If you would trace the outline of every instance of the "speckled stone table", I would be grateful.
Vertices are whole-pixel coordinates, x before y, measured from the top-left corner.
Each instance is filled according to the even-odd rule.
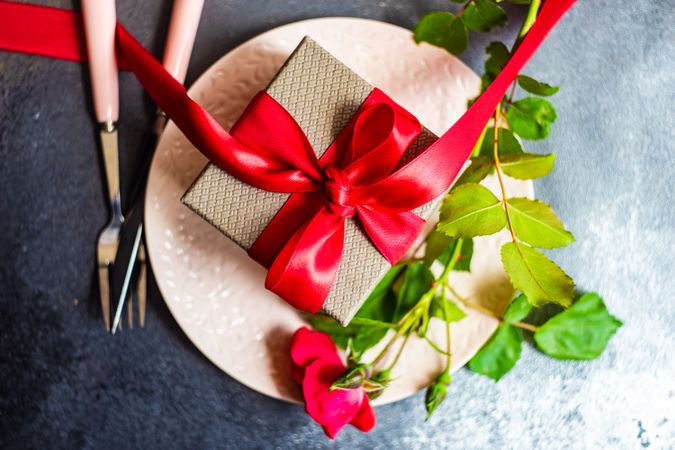
[[[86,74],[78,64],[0,52],[0,448],[373,448],[524,449],[675,448],[675,328],[674,285],[675,221],[673,188],[675,156],[672,106],[675,102],[674,1],[580,0],[527,67],[526,73],[563,86],[554,100],[560,116],[548,141],[527,144],[538,151],[558,153],[554,175],[536,183],[537,196],[551,203],[577,237],[577,243],[551,255],[575,277],[580,289],[600,291],[613,313],[626,322],[601,359],[588,363],[564,363],[551,360],[527,345],[518,366],[497,384],[463,369],[454,379],[444,407],[425,425],[421,395],[377,409],[378,427],[367,435],[347,428],[332,445],[299,407],[266,398],[245,388],[211,365],[188,341],[169,314],[156,289],[151,294],[146,328],[112,338],[102,332],[94,277],[95,239],[106,218]],[[248,38],[277,25],[317,16],[352,16],[374,18],[411,28],[425,12],[453,7],[446,1],[361,0],[321,1],[207,0],[188,77],[188,84],[221,55]],[[154,54],[160,54],[171,2],[119,0],[119,18]],[[151,121],[152,107],[131,75],[122,74],[122,148],[140,148]],[[476,36],[462,59],[479,71],[487,36]],[[129,151],[122,162],[127,184],[141,160]],[[44,3],[72,8],[70,0]],[[505,36],[514,32],[514,24],[500,32]]]

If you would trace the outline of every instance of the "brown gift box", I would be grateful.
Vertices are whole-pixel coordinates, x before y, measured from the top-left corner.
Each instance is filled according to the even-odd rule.
[[[265,90],[291,114],[303,130],[319,157],[322,155],[372,91],[373,87],[312,40],[305,37]],[[182,202],[247,251],[290,195],[269,192],[245,184],[212,164],[208,165],[185,194]],[[335,282],[322,310],[343,324],[347,324],[356,313],[371,291],[391,266],[369,240],[356,220],[347,220],[345,226],[345,246]],[[436,138],[430,131],[423,129],[421,134],[405,153],[399,165],[406,163],[430,145]],[[435,210],[438,200],[424,205],[414,211],[425,219]]]

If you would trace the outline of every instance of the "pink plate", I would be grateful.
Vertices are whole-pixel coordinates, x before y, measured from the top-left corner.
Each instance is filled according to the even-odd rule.
[[[173,316],[195,346],[223,371],[258,392],[291,402],[300,401],[300,394],[289,374],[288,346],[291,334],[304,323],[298,313],[264,288],[265,272],[238,247],[182,204],[179,199],[205,165],[207,160],[187,141],[173,124],[169,123],[159,143],[150,172],[146,196],[145,224],[148,250],[157,283]],[[298,22],[271,30],[252,39],[228,53],[209,68],[190,88],[189,94],[228,129],[236,120],[254,94],[267,84],[304,35],[308,35],[364,78],[381,89],[414,114],[433,132],[441,134],[464,112],[467,102],[479,89],[480,79],[462,62],[439,49],[414,43],[409,30],[376,21],[348,18],[323,18]],[[509,238],[503,233],[476,239],[471,273],[455,273],[451,280],[459,292],[484,305],[498,307],[512,297],[513,291],[501,266],[498,248]],[[444,358],[419,339],[413,337],[403,353],[394,375],[398,378],[375,404],[392,402],[413,394],[425,386],[442,369]],[[452,325],[453,371],[462,367],[489,337],[498,323],[493,319],[469,310],[467,318]],[[508,179],[508,195],[533,197],[532,183]],[[444,342],[444,325],[433,318],[429,335],[441,346]],[[485,184],[497,194],[495,179],[488,179]]]

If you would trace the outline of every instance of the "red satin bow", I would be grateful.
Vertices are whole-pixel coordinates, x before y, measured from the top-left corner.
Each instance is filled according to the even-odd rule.
[[[250,151],[250,156],[259,162],[256,172],[249,171],[244,182],[269,191],[293,193],[249,250],[251,256],[269,268],[265,286],[299,309],[315,313],[321,308],[335,279],[343,249],[345,219],[356,215],[373,244],[391,264],[395,263],[402,257],[422,230],[425,221],[407,209],[384,205],[383,199],[368,194],[368,187],[391,174],[405,151],[419,134],[421,127],[418,120],[379,90],[375,89],[319,161],[304,133],[287,111],[263,91],[255,97],[230,133]],[[416,185],[401,185],[412,199],[416,197]],[[417,196],[416,202],[419,207],[429,200],[423,196]]]
[[[153,57],[118,23],[116,39],[119,65],[132,71],[156,103],[208,159],[240,180],[262,189],[293,194],[249,251],[251,255],[270,268],[265,285],[297,307],[314,312],[322,306],[335,276],[342,250],[345,218],[356,214],[372,242],[391,263],[400,258],[420,231],[423,221],[410,211],[442,194],[450,187],[495,108],[518,73],[556,23],[576,0],[546,0],[533,26],[495,80],[458,121],[432,145],[413,160],[392,173],[403,151],[419,132],[419,125],[415,119],[376,89],[322,158],[318,161],[300,128],[282,107],[264,93],[258,94],[230,135],[211,116],[188,97],[183,86],[171,77]],[[80,21],[76,14],[58,9],[0,1],[0,48],[73,60],[82,60]],[[263,131],[261,125],[271,127]]]

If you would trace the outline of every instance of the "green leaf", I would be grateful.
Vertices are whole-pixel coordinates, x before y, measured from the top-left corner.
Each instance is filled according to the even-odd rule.
[[[462,174],[457,180],[455,185],[458,186],[463,184],[478,183],[486,177],[494,167],[494,163],[492,157],[484,156],[478,156],[471,158],[471,164]]]
[[[521,143],[511,131],[505,128],[500,128],[498,131],[498,153],[500,157],[508,155],[517,155],[523,153],[523,148]],[[493,147],[494,145],[494,127],[489,127],[480,152],[480,155],[488,156],[492,159],[494,155]]]
[[[319,314],[314,315],[309,315],[305,318],[313,328],[324,333],[328,334],[338,347],[345,349],[350,341],[356,335],[355,327],[351,326],[344,327],[329,316]]]
[[[538,178],[548,175],[553,168],[555,160],[555,154],[548,154],[544,155],[527,153],[519,153],[505,156],[499,160],[503,173],[511,177],[524,180]]]
[[[484,64],[485,72],[491,76],[495,76],[496,77],[508,61],[510,57],[510,53],[506,45],[501,42],[495,42],[490,43],[486,48],[485,51],[488,56]]]
[[[472,151],[471,156],[474,157],[478,156],[484,140],[488,127],[484,127],[479,138],[476,142]],[[475,99],[471,100],[469,100],[468,103],[467,107],[470,107],[473,102]]]
[[[402,285],[398,295],[394,316],[392,321],[397,322],[419,301],[423,294],[429,290],[434,280],[434,276],[428,267],[422,263],[418,262],[409,265],[405,273]]]
[[[509,305],[504,313],[503,318],[505,322],[510,323],[519,322],[525,319],[529,314],[532,311],[533,307],[526,297],[522,293],[514,299]]]
[[[533,306],[539,306],[550,302],[559,304],[565,307],[569,306],[574,295],[574,282],[564,271],[542,253],[535,249],[523,243],[517,245],[511,242],[502,245],[501,256],[503,265],[514,287],[523,292]]]
[[[487,32],[495,27],[505,25],[507,21],[507,17],[503,9],[493,2],[486,0],[472,0],[464,11],[463,18],[464,22],[469,30],[479,32]]]
[[[357,313],[355,317],[371,319],[386,322],[391,322],[393,317],[396,302],[391,289],[392,284],[399,275],[405,266],[403,265],[395,265],[389,270],[376,286],[366,300]]]
[[[477,184],[464,184],[453,189],[444,199],[440,212],[440,219],[437,229],[452,237],[463,237],[468,238],[477,236],[494,234],[505,226],[506,218],[502,203],[495,195],[486,188]]]
[[[530,4],[531,2],[531,0],[507,0],[511,3],[516,4],[521,4],[525,5],[526,4]]]
[[[457,244],[456,240],[439,231],[433,230],[427,239],[425,251],[425,264],[430,267],[436,259],[444,266],[448,264]],[[460,253],[453,269],[457,271],[470,271],[470,265],[473,252],[473,241],[470,239],[463,239]]]
[[[437,295],[431,302],[429,313],[431,317],[436,317],[445,320],[445,312],[444,308],[447,307],[448,313],[448,321],[453,322],[461,320],[466,317],[466,313],[445,295]]]
[[[427,266],[431,266],[435,260],[439,259],[440,256],[451,252],[455,241],[454,239],[439,231],[433,230],[429,235],[426,240],[424,261]],[[449,254],[446,259],[450,257]]]
[[[492,42],[487,46],[485,50],[488,56],[484,64],[484,74],[481,78],[482,83],[481,90],[485,90],[489,84],[493,81],[505,65],[510,57],[510,53],[507,47],[502,42]]]
[[[469,362],[469,368],[473,371],[489,377],[496,381],[502,378],[507,372],[513,368],[520,357],[522,344],[522,332],[517,328],[508,324],[500,324],[488,341]]]
[[[427,42],[435,46],[442,48],[455,55],[460,55],[467,48],[468,42],[468,31],[462,19],[448,12],[433,12],[424,16],[417,24],[414,34],[414,39],[416,43]]]
[[[359,353],[363,353],[368,349],[378,344],[385,336],[388,330],[384,328],[376,327],[362,327],[356,327],[355,335],[352,339],[352,344],[355,351]]]
[[[355,330],[352,339],[352,346],[357,353],[362,353],[379,343],[387,333],[388,330],[383,328],[370,327],[354,326]]]
[[[512,198],[507,200],[510,206],[512,225],[516,236],[520,239],[535,247],[547,249],[561,247],[574,242],[574,235],[565,229],[563,224],[552,209],[544,202],[537,200],[533,200],[526,198]]]
[[[574,360],[589,360],[598,357],[605,349],[610,339],[622,325],[621,321],[611,315],[607,310],[602,298],[597,293],[588,293],[583,295],[568,309],[550,319],[534,333],[534,339],[537,345],[544,353],[557,359]]]
[[[549,96],[553,95],[559,91],[560,86],[554,86],[544,83],[538,81],[528,76],[524,75],[518,75],[517,80],[518,84],[526,91],[533,94],[541,96]]]
[[[525,139],[536,140],[544,139],[550,132],[550,126],[557,119],[556,111],[552,104],[544,99],[533,97],[526,97],[511,104],[508,109],[506,115],[507,120],[513,132]]]

